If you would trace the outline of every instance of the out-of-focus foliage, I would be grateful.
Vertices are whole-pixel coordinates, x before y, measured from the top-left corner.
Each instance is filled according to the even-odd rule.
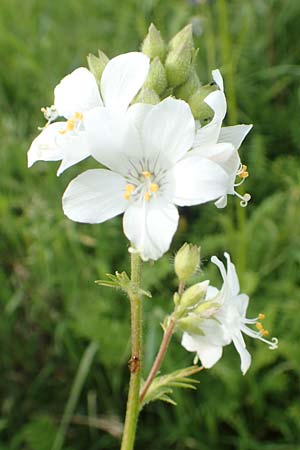
[[[279,350],[270,352],[261,342],[247,342],[253,357],[252,367],[245,377],[240,374],[238,357],[233,348],[226,348],[223,359],[211,370],[197,375],[201,382],[196,392],[177,392],[177,407],[154,403],[141,414],[137,448],[214,450],[300,450],[300,330],[299,321],[300,299],[300,109],[299,105],[300,65],[299,33],[300,5],[299,0],[218,0],[214,1],[155,0],[112,2],[105,0],[71,0],[57,1],[35,0],[2,0],[0,6],[0,134],[1,138],[0,243],[1,258],[0,377],[0,450],[50,450],[81,358],[90,341],[98,343],[99,349],[86,379],[67,433],[64,450],[118,450],[119,421],[123,419],[128,378],[127,362],[129,357],[128,302],[122,293],[97,286],[92,282],[115,270],[126,270],[128,263],[127,248],[119,217],[100,226],[78,225],[63,217],[60,198],[69,180],[92,163],[87,161],[69,170],[59,180],[55,174],[56,163],[38,163],[28,171],[26,164],[26,151],[43,120],[39,107],[51,104],[53,88],[58,81],[77,66],[85,65],[85,55],[100,48],[110,56],[138,48],[152,20],[167,39],[190,21],[194,24],[195,40],[200,49],[198,57],[200,74],[204,83],[210,79],[210,70],[219,67],[224,75],[229,105],[228,123],[254,123],[255,127],[242,147],[241,154],[251,173],[245,187],[254,197],[246,210],[239,207],[237,199],[231,198],[226,210],[218,210],[212,205],[183,209],[181,223],[170,254],[144,270],[144,288],[152,291],[153,299],[144,299],[145,374],[151,364],[161,337],[159,323],[172,307],[170,291],[175,288],[171,254],[185,241],[202,244],[203,270],[196,279],[211,278],[214,285],[222,283],[214,268],[205,269],[210,256],[227,250],[231,253],[242,281],[242,291],[250,294],[252,316],[263,310],[267,316],[265,324],[280,340]],[[191,365],[191,356],[179,346],[179,335],[172,344],[163,368],[165,372]]]

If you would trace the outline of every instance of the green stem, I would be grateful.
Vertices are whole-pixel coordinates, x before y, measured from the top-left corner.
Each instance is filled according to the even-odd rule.
[[[54,442],[51,450],[60,450],[63,446],[66,434],[70,423],[83,386],[90,369],[92,363],[95,355],[98,349],[98,344],[94,342],[91,342],[85,351],[81,359],[73,384],[71,390],[69,398],[66,405],[60,425]]]
[[[129,364],[131,374],[129,388],[124,429],[121,447],[121,450],[133,450],[139,411],[139,395],[141,379],[142,338],[142,325],[141,321],[142,315],[142,305],[139,291],[141,286],[141,260],[138,254],[132,252],[131,257],[131,287],[129,293],[131,308],[131,358]]]

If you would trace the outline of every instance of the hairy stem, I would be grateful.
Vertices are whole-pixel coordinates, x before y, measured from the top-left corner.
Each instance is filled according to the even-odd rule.
[[[131,358],[129,362],[130,373],[131,372],[124,429],[121,447],[121,450],[133,450],[139,411],[139,396],[141,377],[142,342],[142,308],[140,295],[141,279],[141,260],[138,254],[132,252],[131,257],[131,286],[129,294],[131,309]]]

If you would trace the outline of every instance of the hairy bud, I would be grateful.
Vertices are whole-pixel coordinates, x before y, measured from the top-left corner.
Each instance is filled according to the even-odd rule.
[[[160,95],[164,92],[167,87],[167,81],[165,68],[158,57],[155,57],[152,61],[150,65],[150,69],[148,75],[148,76],[144,84],[144,86],[155,91],[158,95]]]
[[[188,102],[195,119],[200,120],[201,126],[205,125],[213,119],[214,113],[212,109],[205,103],[204,99],[212,92],[218,89],[217,85],[213,83],[202,86],[189,98]]]
[[[98,50],[98,57],[90,53],[87,57],[88,65],[90,70],[96,79],[98,83],[100,82],[104,69],[107,64],[109,60],[109,59],[105,54],[105,53],[100,50]]]
[[[152,59],[156,57],[160,58],[161,61],[163,61],[165,56],[166,50],[166,46],[163,39],[162,38],[160,33],[152,22],[148,30],[148,33],[142,45],[142,52]]]
[[[142,87],[140,91],[135,98],[132,103],[139,103],[150,104],[154,105],[160,102],[160,98],[159,96],[154,90],[144,86],[145,87]]]
[[[209,283],[208,279],[205,281],[201,282],[194,285],[185,290],[181,297],[180,302],[180,306],[182,307],[189,308],[197,305],[200,301],[205,299],[206,294]]]
[[[200,263],[200,247],[191,244],[185,243],[179,250],[176,255],[174,263],[175,269],[176,274],[180,281],[184,282],[194,274],[198,268]]]

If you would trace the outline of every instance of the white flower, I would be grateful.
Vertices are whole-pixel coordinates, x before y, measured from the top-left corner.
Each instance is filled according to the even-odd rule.
[[[130,103],[143,84],[147,76],[149,68],[149,58],[138,51],[117,56],[109,61],[102,74],[100,85],[100,94],[96,80],[90,71],[83,67],[78,68],[64,78],[56,87],[54,91],[54,106],[42,109],[48,122],[46,126],[33,142],[28,152],[28,166],[30,167],[38,160],[50,161],[63,160],[57,172],[58,176],[67,168],[84,159],[90,155],[90,149],[85,127],[85,116],[87,112],[95,107],[104,107],[125,113]],[[65,117],[68,121],[52,123],[59,116]]]
[[[178,212],[175,205],[183,206],[200,204],[220,197],[227,189],[228,175],[218,164],[201,156],[188,154],[195,137],[195,123],[189,107],[184,101],[168,98],[153,107],[141,104],[132,105],[130,113],[125,116],[104,108],[95,108],[86,114],[85,124],[92,156],[110,170],[102,169],[90,170],[81,174],[70,183],[63,196],[63,208],[66,215],[74,221],[89,223],[100,223],[124,212],[123,225],[125,234],[130,241],[135,250],[139,252],[144,260],[157,259],[168,249],[178,224]],[[213,144],[212,151],[221,144]]]
[[[242,374],[246,373],[251,363],[251,356],[247,350],[242,333],[265,342],[271,350],[277,348],[278,341],[276,337],[270,341],[264,338],[269,334],[263,327],[260,321],[265,318],[264,314],[259,314],[257,318],[251,319],[246,319],[246,311],[248,306],[249,298],[246,294],[240,293],[240,287],[234,264],[231,262],[229,254],[225,253],[227,261],[227,272],[223,264],[216,256],[212,257],[212,262],[216,264],[219,268],[223,279],[223,285],[221,291],[211,287],[208,290],[207,300],[212,300],[220,302],[220,307],[213,318],[199,322],[199,326],[205,335],[190,334],[185,331],[182,338],[182,346],[188,350],[197,353],[204,367],[209,368],[213,366],[222,356],[223,346],[233,343],[240,356]],[[249,328],[248,325],[255,325],[258,331]]]
[[[239,147],[251,129],[253,125],[239,125],[222,127],[222,123],[226,113],[227,107],[223,81],[221,74],[219,70],[212,70],[213,79],[220,89],[209,94],[204,100],[211,108],[215,112],[214,117],[210,123],[203,127],[197,122],[196,137],[193,146],[192,152],[217,162],[228,174],[231,181],[227,193],[218,199],[215,204],[219,208],[224,208],[227,204],[227,194],[236,195],[241,199],[241,205],[246,206],[251,197],[248,193],[242,196],[234,189],[241,184],[248,175],[247,167],[241,164],[240,158],[238,152]],[[219,146],[214,152],[211,152],[210,145],[217,143],[231,143],[233,148]],[[236,176],[240,176],[241,182],[235,183]]]

